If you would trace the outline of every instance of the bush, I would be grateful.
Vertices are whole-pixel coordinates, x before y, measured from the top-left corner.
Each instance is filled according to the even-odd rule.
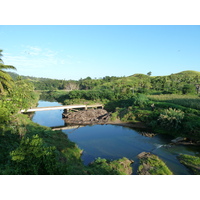
[[[158,122],[159,120],[161,126],[168,129],[179,129],[180,127],[180,125],[184,117],[184,113],[183,111],[170,108],[169,109],[165,109],[160,115],[158,119]]]
[[[139,109],[135,111],[134,114],[137,120],[144,122],[148,122],[149,120],[150,115],[152,112],[153,111],[145,110],[141,110]]]
[[[139,107],[143,108],[149,104],[149,100],[147,96],[143,94],[137,94],[134,98],[134,102],[132,103],[136,106],[140,106]]]
[[[38,135],[34,135],[34,136],[30,138],[28,137],[23,137],[18,148],[11,152],[10,153],[11,158],[13,166],[13,170],[14,168],[15,170],[14,174],[36,174],[34,175],[41,174],[55,174],[58,172],[57,171],[56,148],[53,146],[45,146],[45,145],[42,139]]]
[[[1,107],[0,108],[0,125],[7,123],[10,119],[11,114],[8,110],[8,109]]]
[[[192,114],[188,114],[190,115],[186,115],[183,122],[183,133],[187,134],[188,135],[189,133],[190,137],[192,136],[196,136],[194,137],[200,138],[200,117],[196,116]]]
[[[196,94],[196,89],[194,85],[188,84],[186,86],[185,84],[183,88],[182,89],[182,93],[185,94]]]
[[[88,174],[95,175],[95,174],[102,175],[128,175],[132,174],[133,170],[131,166],[132,161],[126,158],[125,157],[117,160],[112,161],[104,159],[103,159],[99,157],[100,158],[98,158],[88,166],[87,170],[88,172]]]

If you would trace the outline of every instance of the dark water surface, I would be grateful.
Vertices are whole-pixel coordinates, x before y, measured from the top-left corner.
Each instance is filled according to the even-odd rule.
[[[137,155],[143,151],[147,152],[151,152],[156,155],[160,157],[167,165],[174,174],[178,174],[183,175],[190,174],[190,171],[177,160],[176,156],[180,154],[180,153],[193,155],[199,155],[199,147],[192,147],[180,145],[176,146],[175,145],[171,146],[169,144],[172,138],[168,136],[158,135],[152,138],[150,138],[143,136],[133,129],[125,127],[113,125],[96,125],[92,126],[87,126],[79,128],[75,128],[62,131],[67,134],[70,140],[76,143],[83,151],[82,159],[86,165],[95,159],[99,157],[109,159],[118,159],[124,157],[134,160],[132,167],[135,175],[139,162]],[[63,110],[56,110],[52,111],[37,111],[31,120],[42,125],[50,127],[61,126],[66,126],[62,118],[62,114]],[[59,106],[60,104],[56,102],[39,101],[38,107],[53,106]]]

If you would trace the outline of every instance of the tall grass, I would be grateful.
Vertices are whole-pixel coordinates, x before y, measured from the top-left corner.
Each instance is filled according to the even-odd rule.
[[[148,98],[151,100],[156,101],[160,101],[172,103],[187,107],[195,109],[200,110],[200,97],[196,96],[188,95],[183,95],[171,94],[167,94],[165,95],[148,95]]]

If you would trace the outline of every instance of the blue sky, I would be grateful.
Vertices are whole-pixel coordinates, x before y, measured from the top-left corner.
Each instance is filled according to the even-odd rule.
[[[89,76],[93,78],[100,78],[106,76],[129,76],[136,73],[140,73],[147,74],[150,70],[153,76],[169,75],[175,73],[186,70],[191,70],[200,71],[200,26],[164,26],[158,26],[116,25],[94,25],[88,26],[80,25],[52,25],[46,26],[24,25],[0,25],[0,49],[3,49],[3,60],[5,64],[14,65],[17,69],[17,73],[21,75],[26,75],[38,77],[43,77],[59,79],[72,79],[77,80]]]

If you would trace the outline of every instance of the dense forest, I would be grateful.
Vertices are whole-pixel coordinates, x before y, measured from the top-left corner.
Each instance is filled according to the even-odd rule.
[[[111,161],[104,159],[98,158],[88,166],[84,166],[81,157],[82,150],[78,148],[76,144],[70,141],[66,135],[60,131],[53,131],[49,128],[34,123],[25,115],[20,114],[20,109],[26,109],[32,106],[36,106],[38,99],[51,98],[64,104],[85,103],[83,104],[102,103],[107,111],[111,112],[111,121],[119,120],[123,122],[134,124],[143,123],[147,129],[160,134],[169,134],[175,137],[186,137],[188,141],[199,145],[200,137],[200,72],[192,71],[184,71],[179,73],[166,76],[151,76],[151,71],[147,75],[141,74],[136,74],[126,77],[120,77],[108,76],[94,80],[90,77],[78,80],[60,80],[27,76],[20,76],[16,73],[8,72],[9,69],[16,70],[15,67],[4,64],[2,58],[2,49],[0,52],[0,149],[1,153],[0,158],[0,174],[102,174],[132,174],[131,162],[127,158]],[[197,157],[193,158],[182,155],[179,161],[188,166],[193,166],[194,172],[196,174],[200,173],[194,165],[199,166],[200,160],[193,162]],[[167,168],[166,174],[172,174]]]

